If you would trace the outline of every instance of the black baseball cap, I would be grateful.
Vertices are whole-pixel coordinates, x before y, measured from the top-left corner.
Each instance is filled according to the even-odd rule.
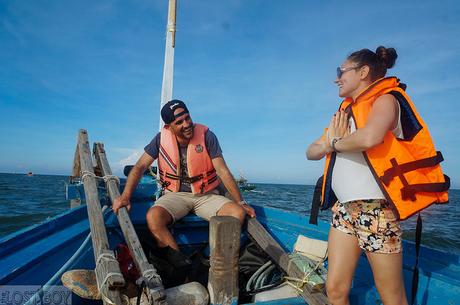
[[[180,100],[176,99],[175,99],[168,102],[162,107],[161,112],[161,116],[165,124],[169,124],[174,121],[177,117],[181,116],[186,113],[190,113],[189,112],[184,102]],[[174,111],[179,108],[181,108],[185,111],[179,113],[176,115],[174,115]]]

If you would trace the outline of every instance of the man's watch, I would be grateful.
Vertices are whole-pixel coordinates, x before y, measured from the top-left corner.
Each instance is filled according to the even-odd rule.
[[[243,200],[239,202],[239,205],[250,205],[244,200]]]

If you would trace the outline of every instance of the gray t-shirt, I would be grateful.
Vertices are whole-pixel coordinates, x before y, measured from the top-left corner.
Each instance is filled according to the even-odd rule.
[[[211,159],[217,158],[222,156],[222,151],[220,145],[216,136],[212,131],[208,130],[205,135],[205,145]],[[151,141],[148,145],[145,146],[144,151],[153,158],[157,160],[159,153],[160,141],[161,137],[161,133],[158,133]],[[188,177],[187,158],[187,146],[178,145],[179,148],[181,175],[182,176]],[[181,180],[180,192],[191,192],[191,188],[190,183],[185,182]]]

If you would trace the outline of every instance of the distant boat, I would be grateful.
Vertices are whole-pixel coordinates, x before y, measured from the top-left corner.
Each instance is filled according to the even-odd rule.
[[[257,187],[253,184],[249,184],[245,178],[241,175],[240,174],[240,178],[235,180],[237,184],[240,189],[240,190],[245,191],[250,191],[255,189]]]
[[[32,172],[28,172],[27,175],[28,176],[33,176],[33,173]]]

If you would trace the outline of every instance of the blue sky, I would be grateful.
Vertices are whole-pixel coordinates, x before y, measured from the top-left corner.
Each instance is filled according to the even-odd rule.
[[[444,155],[443,169],[451,176],[453,187],[460,187],[460,112],[458,108],[460,83],[460,1],[345,1],[179,0],[178,6],[174,88],[173,96],[187,102],[194,121],[208,125],[218,136],[228,165],[237,176],[240,171],[251,181],[262,182],[312,184],[321,173],[323,162],[306,161],[305,148],[320,135],[340,101],[334,83],[335,69],[350,52],[363,48],[375,49],[379,45],[395,47],[399,55],[396,65],[388,74],[397,76],[409,86],[407,90],[429,127],[437,147]],[[48,174],[70,174],[78,129],[88,129],[90,142],[103,141],[113,170],[120,175],[123,164],[134,162],[158,129],[159,106],[164,54],[167,1],[149,0],[117,1],[18,0],[0,1],[0,172],[32,172]]]

